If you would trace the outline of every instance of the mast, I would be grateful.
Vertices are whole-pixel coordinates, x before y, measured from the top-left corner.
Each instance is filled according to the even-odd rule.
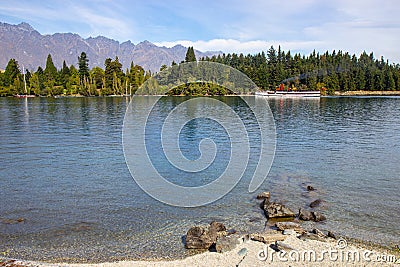
[[[26,79],[24,65],[23,66],[23,73],[24,87],[24,92],[26,96],[27,94]]]

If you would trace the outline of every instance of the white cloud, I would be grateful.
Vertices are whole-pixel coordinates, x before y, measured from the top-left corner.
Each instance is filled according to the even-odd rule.
[[[90,35],[94,36],[101,35],[105,36],[119,40],[126,40],[134,34],[134,29],[132,25],[128,25],[122,18],[118,19],[117,20],[118,16],[114,14],[107,15],[103,12],[92,12],[94,11],[87,8],[74,6],[74,12],[78,15],[79,21],[83,22],[89,25],[91,29]]]
[[[320,46],[324,43],[320,42],[310,41],[264,41],[260,40],[250,41],[242,41],[231,39],[214,39],[206,41],[202,40],[194,41],[185,40],[181,40],[170,42],[156,42],[155,44],[159,46],[173,47],[178,44],[188,47],[188,46],[192,46],[196,49],[202,51],[222,51],[228,53],[235,53],[252,54],[268,50],[272,45],[276,48],[280,45],[282,49],[287,51],[290,50],[295,52],[298,51],[310,51],[317,46]]]

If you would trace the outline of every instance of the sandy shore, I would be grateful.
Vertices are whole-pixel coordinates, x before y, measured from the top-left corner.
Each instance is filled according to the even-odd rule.
[[[280,252],[277,252],[269,246],[274,243],[268,244],[250,240],[244,241],[234,249],[225,253],[207,252],[176,261],[127,261],[93,264],[44,263],[13,261],[0,260],[0,266],[8,266],[12,267],[23,266],[30,266],[49,267],[60,266],[83,267],[114,267],[143,266],[202,266],[206,267],[215,266],[400,266],[400,252],[384,250],[385,249],[372,249],[362,245],[346,241],[342,239],[337,240],[329,238],[323,240],[299,239],[296,234],[291,234],[286,237],[285,241],[278,243]]]

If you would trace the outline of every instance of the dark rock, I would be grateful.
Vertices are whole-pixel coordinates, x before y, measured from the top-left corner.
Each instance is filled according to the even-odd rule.
[[[314,216],[313,216],[312,212],[309,211],[305,209],[300,208],[299,210],[299,214],[298,216],[300,220],[306,221],[310,221],[314,220]]]
[[[267,210],[267,208],[270,203],[268,199],[264,199],[260,204],[260,208],[265,211],[266,208]]]
[[[299,210],[299,214],[298,216],[300,220],[307,221],[313,221],[318,222],[326,220],[326,217],[322,214],[318,212],[312,211],[314,212],[311,212],[305,209],[300,208]]]
[[[316,228],[312,230],[312,233],[318,235],[319,237],[326,238],[326,235],[320,230]]]
[[[307,191],[314,191],[315,189],[313,186],[309,185],[307,187]]]
[[[314,219],[312,219],[316,222],[318,222],[326,220],[326,217],[322,214],[318,212],[312,212]]]
[[[24,218],[11,219],[5,218],[0,218],[0,222],[4,224],[16,224],[20,223],[25,222],[26,219]]]
[[[211,245],[212,245],[216,242],[217,238],[217,236],[216,232],[212,233],[207,229],[201,226],[194,226],[188,230],[186,237],[186,242],[185,247],[188,249],[209,249]]]
[[[212,231],[219,232],[226,231],[226,228],[224,224],[219,222],[214,221],[210,223],[209,230]]]
[[[267,204],[266,201],[267,200],[264,200],[264,204],[263,209],[264,207],[264,212],[267,218],[282,218],[295,217],[295,213],[284,205],[279,203],[272,202]]]
[[[237,230],[235,229],[230,229],[226,231],[227,235],[232,235],[237,233]]]
[[[233,235],[229,236],[225,236],[218,239],[215,247],[217,252],[222,253],[224,253],[234,249],[240,243],[237,235]]]
[[[269,202],[270,196],[270,192],[264,191],[266,192],[263,192],[259,194],[258,194],[256,198],[259,199],[267,199]]]
[[[311,202],[309,206],[312,208],[318,207],[322,202],[322,200],[320,199],[318,199],[316,200],[312,202]]]
[[[222,223],[216,222],[212,222],[208,228],[200,226],[195,226],[189,229],[186,236],[185,248],[189,249],[209,249],[213,245],[214,245],[219,237],[226,236],[226,227]]]
[[[336,235],[334,233],[330,231],[328,231],[327,236],[331,238],[336,239]]]

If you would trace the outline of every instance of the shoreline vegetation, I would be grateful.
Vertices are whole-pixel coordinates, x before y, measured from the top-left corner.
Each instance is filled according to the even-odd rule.
[[[181,259],[162,260],[158,259],[134,260],[126,260],[110,262],[90,263],[57,262],[57,260],[46,262],[39,262],[11,259],[0,255],[0,267],[47,267],[60,266],[83,267],[117,267],[140,266],[245,266],[264,266],[268,265],[279,266],[336,266],[362,266],[370,264],[374,266],[397,266],[400,262],[400,248],[390,247],[340,236],[329,231],[325,232],[318,229],[318,224],[311,227],[302,223],[311,219],[317,223],[326,220],[325,216],[316,211],[311,212],[300,208],[298,216],[285,205],[270,201],[270,192],[262,192],[256,196],[256,204],[264,211],[267,221],[262,231],[251,233],[239,233],[232,229],[227,229],[224,224],[213,221],[207,226],[194,226],[189,229],[185,237],[185,249],[197,249],[198,254]],[[313,201],[310,205],[315,211],[317,201]],[[315,187],[307,186],[307,191],[315,191]],[[307,218],[307,212],[313,214],[313,218]]]
[[[320,90],[322,95],[400,95],[400,64],[392,64],[383,58],[375,59],[373,53],[368,54],[364,51],[359,57],[339,50],[321,54],[314,51],[308,56],[297,54],[292,55],[290,51],[282,51],[280,47],[276,50],[272,45],[267,51],[252,55],[234,54],[221,54],[217,56],[196,59],[193,47],[188,48],[185,59],[181,62],[206,61],[224,64],[243,72],[263,91],[274,90],[278,87],[285,90],[311,91]],[[154,75],[140,66],[131,62],[130,67],[123,71],[123,67],[117,56],[113,59],[109,58],[105,59],[104,69],[97,66],[89,69],[89,59],[84,51],[78,58],[76,65],[67,66],[64,59],[62,69],[57,69],[53,62],[51,54],[47,56],[45,69],[39,66],[36,71],[26,69],[20,66],[16,59],[10,59],[4,71],[0,71],[0,96],[32,95],[39,96],[88,96],[133,95],[140,86],[148,79]],[[198,83],[194,82],[173,88],[166,95],[204,96],[225,95],[232,93],[222,86],[208,83]],[[161,65],[160,71],[167,69],[167,65]],[[179,65],[172,61],[171,66]]]

